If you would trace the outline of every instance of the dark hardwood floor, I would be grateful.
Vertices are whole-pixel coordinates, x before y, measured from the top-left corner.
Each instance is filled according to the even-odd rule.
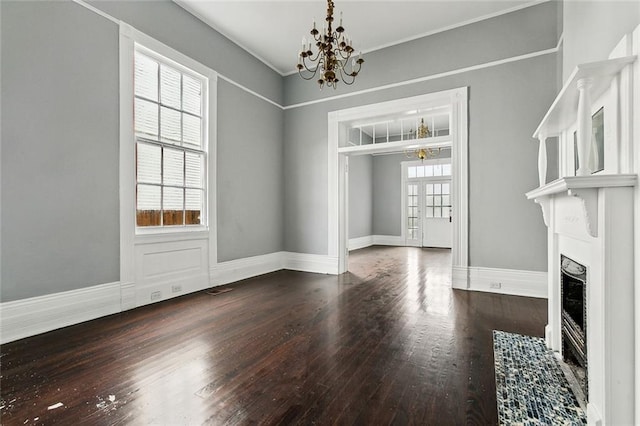
[[[1,349],[1,421],[3,425],[42,424],[87,425],[141,424],[346,424],[369,425],[404,424],[436,425],[493,424],[497,422],[492,342],[492,329],[541,336],[547,317],[546,300],[455,290],[450,290],[450,252],[446,250],[396,247],[373,247],[351,252],[349,273],[339,276],[280,271],[227,286],[234,290],[214,296],[200,292],[4,345]],[[60,408],[47,408],[61,402]]]

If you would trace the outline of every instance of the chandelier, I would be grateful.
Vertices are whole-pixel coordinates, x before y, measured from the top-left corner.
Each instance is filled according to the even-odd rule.
[[[405,151],[405,155],[409,158],[417,158],[423,161],[426,159],[433,158],[437,157],[440,154],[441,148],[419,148],[412,151]],[[418,127],[416,132],[416,139],[426,138],[431,136],[432,134],[428,126],[424,124],[424,119],[421,119],[420,125]],[[408,133],[412,136],[414,132],[412,128]]]
[[[357,59],[352,57],[354,50],[342,24],[342,12],[338,27],[332,30],[334,4],[333,0],[327,0],[327,5],[326,29],[323,24],[322,32],[318,31],[314,20],[312,29],[310,33],[314,39],[307,44],[307,38],[303,38],[301,51],[298,56],[297,68],[301,77],[306,80],[311,80],[319,73],[317,81],[321,89],[326,85],[335,89],[340,80],[349,86],[354,83],[364,61],[361,52]],[[312,41],[318,49],[315,55],[312,49]]]

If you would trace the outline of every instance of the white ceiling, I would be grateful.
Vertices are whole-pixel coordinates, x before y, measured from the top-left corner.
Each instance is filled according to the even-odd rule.
[[[296,61],[303,37],[309,38],[314,17],[320,30],[326,16],[327,2],[320,0],[274,1],[260,0],[256,1],[236,0],[173,0],[178,4],[251,53],[283,76],[295,72]],[[338,19],[343,11],[343,24],[349,37],[353,39],[353,47],[366,53],[370,51],[511,11],[545,0],[429,0],[395,1],[335,0],[334,18]]]

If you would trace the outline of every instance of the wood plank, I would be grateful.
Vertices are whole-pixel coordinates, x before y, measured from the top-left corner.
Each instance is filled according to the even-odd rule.
[[[211,296],[204,291],[3,345],[1,349],[1,419],[3,425],[42,424],[251,424],[495,424],[497,420],[491,330],[497,329],[542,337],[547,313],[545,300],[450,289],[450,250],[375,246],[351,252],[349,273],[337,276],[281,271],[232,284],[233,291]],[[47,409],[60,401],[63,407]]]

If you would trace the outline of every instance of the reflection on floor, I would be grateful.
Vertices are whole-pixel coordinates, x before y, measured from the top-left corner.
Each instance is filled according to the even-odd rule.
[[[492,329],[542,336],[547,313],[545,300],[454,290],[450,288],[450,254],[449,250],[375,246],[350,253],[350,272],[339,276],[280,271],[233,284],[233,291],[211,296],[204,291],[4,345],[2,349],[1,415],[3,425],[38,423],[81,424],[201,424],[294,423],[387,424],[391,422],[421,424],[495,424],[497,420],[492,342]]]

